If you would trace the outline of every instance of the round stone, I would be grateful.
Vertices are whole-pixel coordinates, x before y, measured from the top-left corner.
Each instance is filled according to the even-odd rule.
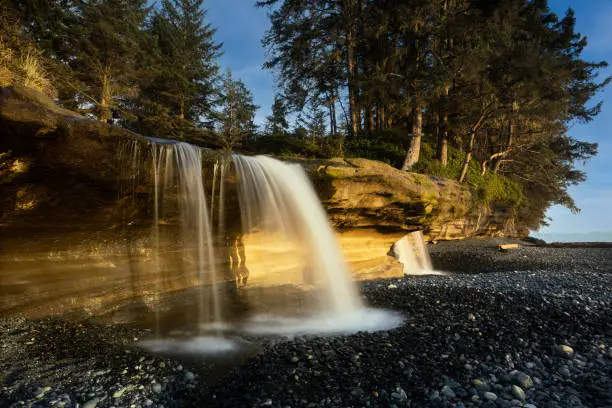
[[[496,401],[498,397],[495,393],[489,392],[485,392],[484,394],[484,398],[487,400],[492,401]]]
[[[526,397],[524,390],[520,387],[516,385],[512,385],[511,392],[513,396],[517,399],[521,401],[524,401]]]
[[[446,385],[442,388],[441,393],[441,394],[450,399],[454,398],[456,397],[456,393],[454,392],[450,386]]]

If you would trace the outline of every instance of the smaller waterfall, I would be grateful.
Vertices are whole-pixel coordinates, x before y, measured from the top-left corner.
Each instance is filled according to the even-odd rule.
[[[422,231],[416,231],[408,234],[403,237],[393,245],[393,252],[397,260],[404,265],[404,275],[410,275],[429,274],[433,273],[433,270],[430,257],[426,245]]]

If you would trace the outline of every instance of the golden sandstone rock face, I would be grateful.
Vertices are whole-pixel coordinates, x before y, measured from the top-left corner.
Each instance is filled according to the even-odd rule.
[[[163,294],[185,290],[198,284],[191,258],[181,251],[180,234],[175,219],[164,220],[161,246],[152,241],[151,180],[145,178],[136,184],[126,178],[122,167],[125,143],[143,141],[142,137],[122,129],[86,119],[57,107],[47,98],[23,89],[3,88],[0,92],[0,283],[0,312],[18,311],[34,315],[62,314],[77,311],[93,314],[105,313],[130,300],[139,299],[145,307],[154,308]],[[298,160],[307,171],[337,233],[338,242],[356,279],[402,276],[403,268],[391,254],[391,246],[409,231],[424,230],[428,240],[459,239],[473,236],[512,233],[512,227],[498,210],[494,218],[489,208],[474,206],[469,190],[453,181],[403,172],[383,163],[362,159]],[[215,243],[222,280],[234,283],[240,289],[293,284],[302,287],[309,277],[308,264],[299,257],[300,248],[259,233],[241,237],[239,233],[240,217],[232,187],[236,182],[229,176],[226,221],[229,236]],[[123,194],[127,184],[131,193]]]

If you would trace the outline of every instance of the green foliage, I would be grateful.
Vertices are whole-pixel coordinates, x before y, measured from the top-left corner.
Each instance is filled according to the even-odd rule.
[[[349,139],[345,145],[345,157],[359,157],[382,161],[397,168],[401,167],[408,148],[410,139],[404,130],[398,129],[387,129],[382,131],[376,132],[367,138],[364,137]]]
[[[221,95],[220,100],[220,109],[216,112],[217,130],[217,134],[221,143],[226,150],[230,151],[239,146],[245,146],[249,138],[253,136],[256,128],[254,122],[255,112],[259,107],[254,104],[253,97],[250,91],[242,81],[233,79],[231,71],[228,70],[224,79],[222,88],[220,90]]]
[[[262,153],[307,157],[363,157],[383,161],[400,168],[408,151],[422,154],[412,171],[458,180],[465,165],[466,181],[480,202],[512,206],[520,224],[537,229],[550,205],[559,204],[577,210],[567,188],[585,180],[585,174],[574,167],[596,154],[596,146],[567,137],[567,130],[573,122],[588,122],[601,112],[601,104],[591,100],[610,80],[597,80],[597,73],[607,63],[585,61],[582,55],[588,41],[577,32],[573,10],[560,17],[551,11],[545,0],[461,1],[258,0],[257,5],[270,7],[271,26],[262,43],[267,49],[266,68],[277,70],[277,88],[282,96],[276,98],[263,135],[256,136],[253,97],[243,83],[229,78],[219,84],[217,61],[221,46],[214,41],[215,30],[206,22],[205,0],[161,0],[157,3],[144,0],[0,0],[0,84],[20,83],[58,96],[65,106],[107,122],[115,112],[121,112],[121,125],[148,135]],[[302,119],[291,133],[287,115],[297,111]],[[440,163],[448,146],[448,163]]]
[[[287,115],[287,107],[285,102],[280,96],[276,95],[271,109],[272,113],[266,119],[266,123],[264,127],[264,131],[267,136],[282,136],[286,135],[289,128],[289,124],[286,117]]]
[[[139,112],[142,121],[151,124],[145,129],[153,131],[165,130],[162,137],[178,139],[187,139],[193,128],[198,127],[203,119],[210,119],[217,94],[214,84],[217,76],[218,67],[216,61],[219,55],[220,45],[214,42],[215,29],[205,22],[206,12],[203,8],[203,0],[163,0],[161,9],[155,12],[147,31],[151,38],[151,48],[156,52],[149,56],[150,64],[144,67],[147,71],[143,79],[140,104],[143,105]]]
[[[86,2],[75,2],[74,5],[78,19],[69,32],[73,42],[74,54],[70,62],[70,67],[80,82],[77,87],[78,91],[77,95],[81,102],[80,107],[100,120],[105,122],[111,119],[111,109],[117,109],[125,97],[135,90],[137,77],[140,69],[138,62],[145,52],[142,48],[144,23],[148,13],[145,0],[99,0]],[[91,104],[93,109],[86,109]]]
[[[484,204],[501,203],[511,207],[517,207],[521,205],[523,201],[523,191],[521,185],[515,181],[502,175],[487,172],[482,176],[482,164],[474,160],[470,162],[466,178],[466,182],[474,193],[477,201]],[[441,166],[440,162],[435,158],[435,153],[429,144],[422,144],[421,156],[419,161],[413,170],[420,173],[451,179],[456,179],[460,173],[465,159],[465,153],[453,148],[449,148],[449,160],[447,166]]]
[[[522,202],[521,193],[534,202],[525,213],[519,213],[520,221],[533,227],[552,203],[559,203],[573,210],[575,206],[566,189],[583,176],[574,167],[574,156],[582,150],[591,158],[595,150],[565,142],[567,127],[574,121],[589,122],[601,111],[601,104],[589,102],[610,80],[597,80],[597,72],[607,63],[586,61],[581,56],[587,44],[586,38],[576,32],[576,20],[571,9],[562,17],[552,12],[545,1],[519,0],[489,1],[429,1],[377,2],[320,0],[314,1],[260,0],[258,6],[271,6],[271,27],[263,41],[268,51],[267,67],[277,72],[279,86],[299,111],[308,101],[317,101],[329,108],[333,129],[334,107],[338,102],[344,112],[347,124],[346,155],[377,159],[399,167],[405,156],[411,167],[423,141],[437,144],[435,154],[423,146],[423,156],[416,166],[418,171],[468,182],[482,201]],[[399,130],[400,140],[383,132],[390,127],[410,129],[415,138]],[[450,148],[447,166],[436,160],[443,160],[447,144]],[[421,142],[417,136],[425,133]]]

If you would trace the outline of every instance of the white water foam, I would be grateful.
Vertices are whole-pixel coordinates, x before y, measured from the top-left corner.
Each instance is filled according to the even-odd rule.
[[[212,336],[199,336],[190,338],[173,338],[150,340],[141,341],[140,345],[149,350],[156,353],[198,354],[214,354],[227,353],[235,351],[239,348],[238,342],[234,340],[222,337]]]
[[[267,336],[276,335],[291,338],[302,335],[348,335],[360,332],[373,332],[390,330],[401,325],[405,319],[400,313],[380,309],[364,308],[353,312],[340,315],[332,315],[326,314],[298,317],[293,317],[266,315],[255,316],[242,327],[243,331],[250,334]]]

